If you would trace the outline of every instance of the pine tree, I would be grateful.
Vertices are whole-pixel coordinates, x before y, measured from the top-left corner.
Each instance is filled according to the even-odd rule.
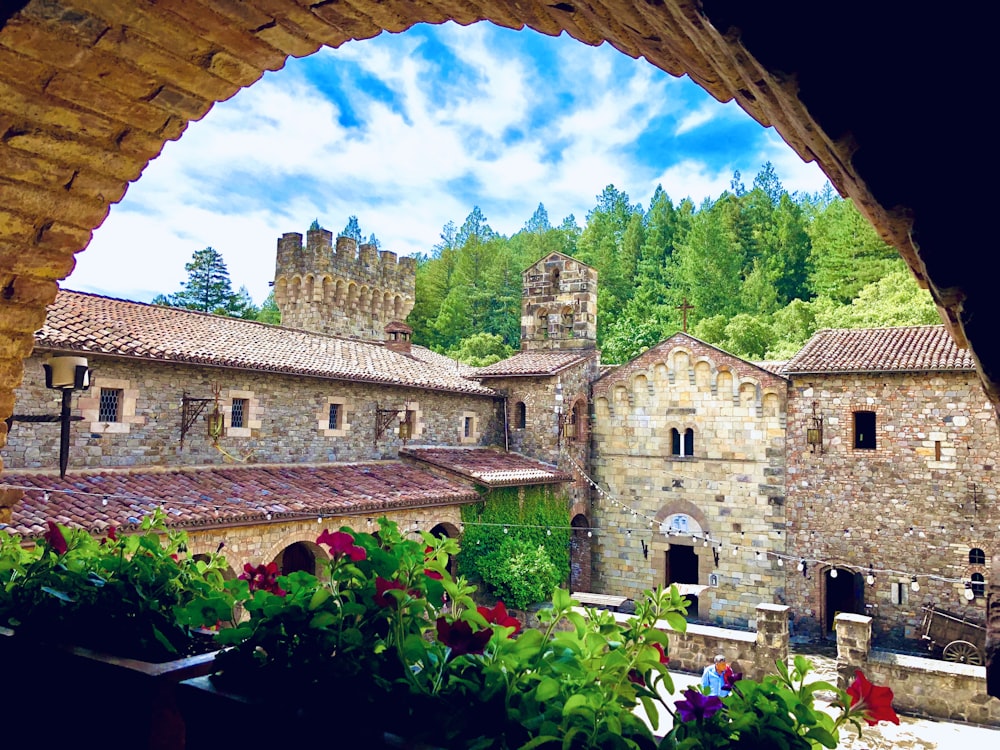
[[[210,246],[194,253],[191,261],[184,266],[188,276],[188,282],[182,282],[182,290],[167,298],[168,305],[206,312],[227,311],[233,302],[234,295],[232,289],[227,267],[220,253]]]

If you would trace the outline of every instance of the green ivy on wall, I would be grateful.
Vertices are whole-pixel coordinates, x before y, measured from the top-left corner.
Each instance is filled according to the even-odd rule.
[[[570,531],[568,527],[568,500],[564,493],[546,485],[495,489],[485,495],[482,503],[462,507],[462,519],[465,524],[458,564],[460,572],[471,580],[481,580],[489,592],[509,606],[522,609],[539,602],[550,600],[555,587],[569,583]]]

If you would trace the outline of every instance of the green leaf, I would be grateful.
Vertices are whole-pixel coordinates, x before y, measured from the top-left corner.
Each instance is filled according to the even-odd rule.
[[[817,741],[825,747],[830,748],[836,748],[839,743],[839,737],[836,735],[824,729],[817,727],[813,727],[804,735],[809,739]]]
[[[676,632],[685,633],[687,628],[687,622],[683,615],[677,612],[669,611],[664,614],[664,618],[667,622],[670,628]]]
[[[547,701],[558,695],[560,688],[560,683],[555,679],[547,677],[540,682],[535,691],[535,697],[540,701]]]

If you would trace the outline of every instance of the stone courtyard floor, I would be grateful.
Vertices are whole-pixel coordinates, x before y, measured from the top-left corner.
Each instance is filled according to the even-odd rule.
[[[855,729],[850,726],[842,729],[839,748],[849,750],[1000,750],[1000,729],[905,716],[900,715],[900,725],[881,723],[873,727],[865,726],[862,736],[858,737]],[[836,683],[835,658],[818,654],[805,654],[813,664],[815,678]],[[675,689],[674,695],[665,697],[671,704],[680,698],[684,688],[700,683],[700,675],[671,671]],[[672,721],[670,716],[664,709],[660,719],[660,731],[670,726]]]

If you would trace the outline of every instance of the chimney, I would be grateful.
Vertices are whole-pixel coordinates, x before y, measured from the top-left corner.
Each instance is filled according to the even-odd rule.
[[[407,355],[411,354],[411,341],[412,329],[404,323],[397,321],[392,321],[385,326],[386,339],[385,340],[385,347],[392,351]]]

